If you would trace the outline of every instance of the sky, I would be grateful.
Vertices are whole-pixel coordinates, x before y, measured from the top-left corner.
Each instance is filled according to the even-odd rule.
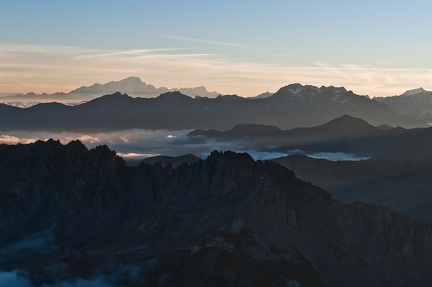
[[[52,92],[68,92],[81,86],[120,80],[132,76],[140,77],[145,83],[172,88],[204,86],[209,90],[225,94],[237,94],[241,96],[254,96],[267,91],[273,92],[290,83],[343,86],[359,94],[372,96],[387,96],[401,94],[407,90],[421,87],[432,91],[432,18],[429,14],[432,9],[432,0],[393,1],[279,0],[254,1],[236,0],[202,1],[194,0],[173,1],[99,0],[38,0],[0,0],[0,93]]]

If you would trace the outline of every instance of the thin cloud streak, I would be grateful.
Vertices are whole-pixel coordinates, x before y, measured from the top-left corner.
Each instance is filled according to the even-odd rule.
[[[177,40],[193,42],[198,43],[214,45],[224,46],[240,48],[254,50],[261,50],[250,46],[234,43],[225,42],[212,40],[206,39],[202,39],[186,37],[181,36],[167,35],[160,35],[160,37]]]
[[[387,96],[400,94],[407,90],[421,87],[432,90],[432,69],[407,69],[366,66],[352,64],[338,65],[318,61],[309,66],[289,66],[249,62],[243,62],[226,59],[219,55],[198,53],[187,53],[187,50],[177,49],[136,49],[116,51],[92,49],[64,46],[0,44],[0,54],[3,55],[0,64],[0,93],[24,93],[32,91],[39,93],[68,92],[82,85],[91,85],[96,82],[101,83],[122,79],[131,76],[138,76],[144,81],[156,86],[165,86],[170,88],[204,86],[208,89],[225,94],[237,94],[243,96],[255,96],[265,91],[274,92],[281,87],[291,83],[309,84],[319,86],[325,85],[344,86],[358,94],[368,94],[372,96]]]
[[[184,49],[176,48],[167,48],[165,49],[135,49],[123,51],[113,50],[114,51],[104,53],[103,51],[97,51],[93,53],[90,53],[86,55],[81,55],[76,57],[75,60],[82,60],[100,57],[108,57],[125,55],[129,55],[137,57],[151,53],[162,52],[175,51],[179,51]]]

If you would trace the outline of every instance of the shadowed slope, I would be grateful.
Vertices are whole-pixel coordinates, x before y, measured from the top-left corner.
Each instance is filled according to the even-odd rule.
[[[308,286],[428,286],[432,280],[429,270],[432,266],[430,244],[432,237],[432,226],[393,213],[387,208],[373,206],[357,202],[350,205],[341,204],[321,189],[297,179],[292,172],[275,163],[255,161],[247,154],[213,152],[206,160],[176,167],[143,164],[138,167],[127,167],[124,162],[105,146],[89,150],[77,141],[63,146],[59,142],[49,141],[26,145],[0,146],[0,233],[1,267],[6,270],[18,269],[25,270],[34,285],[73,278],[90,278],[110,274],[109,280],[118,285],[137,285],[198,286],[213,284],[217,286],[282,286],[299,284]],[[49,245],[31,246],[20,243],[42,236]],[[136,276],[120,276],[125,265],[137,266]]]

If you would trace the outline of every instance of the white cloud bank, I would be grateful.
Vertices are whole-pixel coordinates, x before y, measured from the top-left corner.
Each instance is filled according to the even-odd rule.
[[[399,69],[384,67],[363,66],[350,64],[337,66],[323,62],[315,62],[308,66],[291,66],[229,60],[219,55],[191,53],[183,49],[155,49],[101,50],[67,46],[8,44],[0,44],[0,93],[21,92],[67,92],[83,85],[90,85],[96,82],[103,83],[113,80],[118,80],[131,76],[140,76],[142,80],[155,86],[184,87],[206,86],[210,90],[214,90],[224,94],[236,93],[243,96],[255,96],[265,91],[274,91],[287,84],[298,82],[303,84],[344,86],[359,94],[368,94],[372,96],[384,96],[400,94],[406,90],[421,87],[432,90],[432,69]]]

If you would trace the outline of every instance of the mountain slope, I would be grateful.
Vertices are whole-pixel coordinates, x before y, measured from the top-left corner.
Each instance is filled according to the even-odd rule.
[[[394,110],[400,113],[408,116],[412,118],[425,121],[432,124],[432,91],[427,91],[422,88],[411,90],[407,91],[401,95],[397,96],[385,97],[378,97],[373,99],[385,104]]]
[[[430,207],[432,203],[432,194],[429,187],[432,181],[431,175],[431,167],[414,163],[392,159],[374,159],[363,161],[331,161],[320,159],[315,159],[302,155],[291,155],[271,160],[286,167],[295,172],[296,176],[305,181],[321,187],[343,202],[349,203],[359,200],[375,204],[381,204],[389,207],[397,212],[422,220],[432,220],[432,213]]]
[[[71,142],[67,146],[51,140],[28,145],[0,146],[0,233],[0,267],[6,271],[20,270],[19,274],[27,274],[32,284],[64,284],[101,278],[115,285],[138,286],[146,285],[155,286],[243,286],[413,286],[430,286],[432,278],[429,271],[432,266],[432,224],[415,221],[391,212],[388,208],[373,206],[358,202],[348,205],[341,204],[324,191],[296,178],[292,172],[275,163],[255,161],[247,154],[213,152],[206,160],[177,167],[144,164],[137,167],[129,167],[105,146],[87,150],[80,142]]]

